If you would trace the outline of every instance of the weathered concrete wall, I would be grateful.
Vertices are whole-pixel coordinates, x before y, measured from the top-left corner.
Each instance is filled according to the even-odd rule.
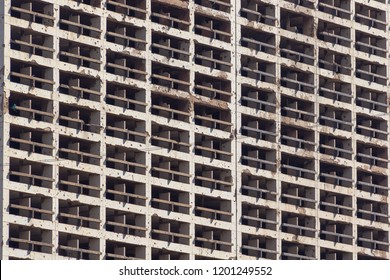
[[[3,95],[2,144],[2,258],[71,259],[75,258],[96,259],[126,258],[155,259],[257,259],[340,259],[389,258],[389,161],[390,155],[389,84],[390,60],[389,5],[383,1],[277,1],[273,0],[227,1],[131,1],[109,0],[84,1],[58,0],[27,1],[5,0],[3,30],[4,52],[1,56],[5,80],[0,91]]]

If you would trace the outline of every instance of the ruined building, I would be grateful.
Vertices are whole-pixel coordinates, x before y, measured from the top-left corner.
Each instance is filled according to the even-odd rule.
[[[389,109],[390,37],[390,0],[1,0],[0,7],[1,177],[1,259],[352,259],[390,259],[389,187],[390,127]]]

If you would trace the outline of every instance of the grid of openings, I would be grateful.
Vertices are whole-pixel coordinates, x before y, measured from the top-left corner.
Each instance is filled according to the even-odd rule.
[[[389,58],[389,9],[385,1],[351,0],[174,0],[170,1],[156,0],[9,0],[6,4],[10,14],[6,21],[10,36],[6,45],[10,54],[6,62],[7,80],[3,88],[7,99],[4,118],[6,151],[4,170],[9,188],[3,190],[10,222],[5,228],[9,258],[110,259],[390,259],[389,189],[390,185]]]

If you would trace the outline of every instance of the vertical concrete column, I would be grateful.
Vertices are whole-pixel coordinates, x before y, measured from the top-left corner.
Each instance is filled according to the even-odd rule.
[[[189,203],[191,206],[190,210],[191,224],[189,227],[189,235],[191,236],[190,240],[191,252],[189,258],[191,260],[195,259],[195,255],[194,251],[195,247],[195,221],[194,223],[195,211],[194,209],[195,205],[195,195],[194,188],[196,188],[195,183],[195,163],[192,156],[190,157],[189,166],[189,174],[191,175],[190,182]],[[191,67],[189,74],[190,90],[190,95],[195,93],[194,85],[195,87],[195,73],[194,69],[196,68],[195,63],[195,51],[194,32],[190,31],[194,30],[195,20],[195,10],[193,1],[189,1],[188,5],[190,26],[189,27],[190,32],[189,32],[190,39],[189,46],[189,60]],[[194,103],[190,101],[190,113],[188,129],[189,129],[189,133],[190,153],[194,152],[195,148],[195,122],[194,117],[195,113],[194,108]]]
[[[152,226],[151,207],[152,189],[151,180],[152,152],[151,140],[151,136],[152,126],[150,116],[152,99],[151,98],[151,82],[152,80],[151,75],[152,71],[151,52],[152,31],[150,17],[152,11],[151,6],[151,0],[147,0],[146,3],[146,11],[147,11],[145,23],[146,33],[146,49],[145,53],[146,57],[145,64],[145,71],[147,72],[146,79],[145,97],[146,107],[146,114],[147,118],[145,121],[145,131],[149,134],[146,138],[145,151],[146,173],[145,192],[145,196],[147,197],[145,209],[145,222],[147,243],[145,250],[145,259],[150,260],[152,257],[152,251],[151,244],[152,246],[151,231]]]
[[[387,125],[388,133],[387,138],[388,148],[388,152],[387,159],[390,160],[390,106],[387,106]],[[390,20],[387,20],[387,28],[386,26],[387,34],[387,42],[386,49],[388,54],[390,53]],[[390,79],[388,79],[387,90],[387,104],[390,105]],[[390,77],[390,55],[388,55],[387,63],[387,77]],[[388,166],[387,173],[388,182],[387,183],[388,189],[390,186],[390,166]],[[388,193],[387,200],[388,209],[387,215],[390,216],[390,196]],[[390,19],[390,4],[388,4],[387,7],[387,19]],[[390,244],[390,226],[388,226],[388,241]],[[390,245],[389,247],[389,253],[390,251]]]
[[[240,68],[241,66],[239,50],[241,35],[241,27],[238,19],[240,15],[241,3],[240,1],[233,1],[234,15],[234,24],[232,27],[234,38],[233,48],[231,54],[231,62],[233,66],[232,73],[234,73],[234,82],[232,82],[232,101],[234,104],[232,112],[234,117],[233,121],[234,125],[233,135],[233,140],[231,144],[231,151],[233,155],[231,162],[235,169],[234,173],[235,175],[234,181],[235,201],[232,205],[233,216],[232,221],[236,223],[235,227],[236,237],[235,245],[236,255],[236,259],[239,259],[241,254],[242,238],[241,220],[242,212],[242,200],[241,189],[242,185],[241,172],[241,167],[239,161],[241,157],[241,144],[240,140],[241,119],[241,115],[238,109],[239,105],[239,100],[241,100],[241,83],[239,78],[240,74]]]
[[[241,214],[241,205],[238,201],[240,190],[240,185],[238,179],[241,178],[237,172],[238,168],[237,145],[237,131],[239,124],[239,120],[237,117],[238,113],[237,109],[239,85],[238,84],[239,66],[238,68],[239,60],[237,59],[238,53],[237,51],[240,38],[240,27],[237,21],[238,14],[240,9],[241,1],[231,1],[232,7],[230,14],[231,20],[231,63],[232,64],[231,71],[231,91],[232,95],[230,104],[229,105],[233,125],[231,129],[231,153],[232,151],[231,164],[232,179],[233,185],[231,191],[232,196],[231,203],[231,207],[233,215],[231,219],[232,227],[232,237],[231,235],[233,245],[232,250],[232,255],[237,259],[240,252],[241,244],[241,234],[239,231],[239,226]]]
[[[315,102],[314,107],[315,121],[320,119],[319,118],[320,107],[319,102],[319,72],[317,67],[315,67],[314,79],[313,84],[315,86],[314,93],[314,98]],[[318,9],[318,5],[313,13],[314,15],[313,37],[314,49],[314,65],[317,66],[319,58],[319,51],[318,40],[316,40],[318,24],[319,22],[317,13]],[[316,234],[319,234],[320,229],[319,208],[320,193],[319,184],[319,179],[316,179],[312,186],[315,188],[316,211],[315,224]],[[319,151],[320,136],[319,127],[319,122],[316,122],[314,128],[314,140],[315,146],[314,151]],[[319,178],[320,171],[320,167],[319,152],[314,152],[315,158],[315,172],[316,170],[315,178]],[[316,238],[315,258],[320,260],[320,253],[319,238]]]
[[[352,102],[351,106],[352,108],[351,112],[352,132],[356,132],[356,114],[355,110],[356,106],[356,86],[355,82],[356,64],[356,52],[354,47],[355,39],[355,23],[352,18],[351,25],[352,23],[351,34],[351,47],[353,48],[351,51],[351,87]],[[357,229],[357,200],[356,196],[357,188],[356,190],[357,180],[357,175],[356,160],[353,160],[352,167],[352,177],[353,183],[355,187],[352,194],[352,206],[353,210],[352,215],[353,218],[352,223],[352,236],[354,237],[353,242],[357,245],[358,232]],[[352,155],[352,159],[356,159],[357,147],[355,133],[351,133]],[[356,260],[357,258],[357,246],[353,246],[352,253],[352,258]],[[355,13],[355,1],[351,1],[351,14],[354,15]]]
[[[52,172],[54,181],[53,184],[54,189],[52,199],[52,210],[54,214],[52,216],[53,227],[52,236],[52,240],[54,247],[53,257],[54,259],[58,258],[59,246],[59,241],[58,222],[57,218],[59,211],[59,198],[58,200],[59,192],[59,158],[58,154],[59,144],[59,116],[59,94],[58,90],[60,82],[58,63],[59,51],[59,32],[62,32],[57,28],[53,28],[54,31],[52,35],[53,37],[53,44],[52,48],[54,49],[52,65],[53,69],[53,80],[54,82],[52,96],[52,101],[54,118],[53,119],[54,123],[53,130],[53,140],[52,144],[54,148],[53,150],[54,156],[54,160],[52,164],[53,171]],[[53,7],[54,27],[59,26],[60,12],[61,1],[58,0],[53,2]]]
[[[279,140],[281,136],[281,95],[280,91],[281,83],[281,72],[280,45],[280,35],[281,27],[280,8],[279,1],[274,1],[275,11],[275,18],[277,19],[275,23],[277,29],[277,33],[275,35],[275,40],[276,54],[275,52],[276,64],[275,70],[276,86],[277,91],[275,94],[275,100],[276,108],[275,112],[276,116],[276,138],[278,150],[276,152],[276,183],[276,206],[277,204],[276,215],[277,229],[281,228],[282,219],[281,212],[281,182],[280,178],[281,158],[281,145]],[[282,250],[282,242],[280,232],[280,230],[277,231],[276,250],[277,254],[276,258],[279,259],[281,258]]]
[[[106,96],[106,84],[107,84],[105,75],[106,55],[107,54],[105,41],[107,29],[107,19],[106,21],[107,16],[105,8],[106,2],[105,0],[102,0],[99,8],[95,8],[101,13],[100,22],[101,29],[100,42],[100,61],[102,62],[100,65],[100,71],[99,75],[101,83],[101,89],[100,106],[102,109],[100,112],[100,122],[99,124],[101,128],[100,131],[100,153],[101,157],[100,162],[100,167],[101,173],[99,174],[100,186],[101,189],[99,199],[100,197],[100,212],[99,214],[101,222],[99,228],[100,232],[99,241],[100,259],[104,259],[106,254],[106,240],[105,236],[106,214],[106,201],[105,197],[106,191],[106,169],[105,164],[107,155],[106,146],[105,130],[103,129],[106,125],[106,112],[107,112],[105,104]]]
[[[0,5],[0,102],[1,106],[0,111],[0,154],[4,155],[6,148],[5,146],[9,137],[9,125],[6,121],[6,115],[8,111],[8,104],[9,92],[7,88],[9,82],[4,78],[9,76],[10,70],[9,44],[10,34],[9,16],[8,12],[10,8],[10,0],[4,0],[2,5]],[[6,177],[9,172],[9,157],[1,156],[0,163],[0,168],[1,172],[0,177],[0,208],[2,214],[0,218],[1,226],[0,236],[2,245],[0,249],[0,259],[5,260],[9,259],[8,252],[8,246],[9,224],[7,221],[7,211],[9,204],[9,190],[7,187],[7,179]]]

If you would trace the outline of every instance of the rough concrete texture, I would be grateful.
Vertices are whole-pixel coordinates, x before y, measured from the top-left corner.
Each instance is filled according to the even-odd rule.
[[[2,259],[378,259],[390,259],[389,187],[390,127],[389,107],[390,39],[389,25],[390,11],[388,0],[285,0],[204,0],[188,1],[136,0],[5,0],[0,8],[1,76],[1,163]]]

